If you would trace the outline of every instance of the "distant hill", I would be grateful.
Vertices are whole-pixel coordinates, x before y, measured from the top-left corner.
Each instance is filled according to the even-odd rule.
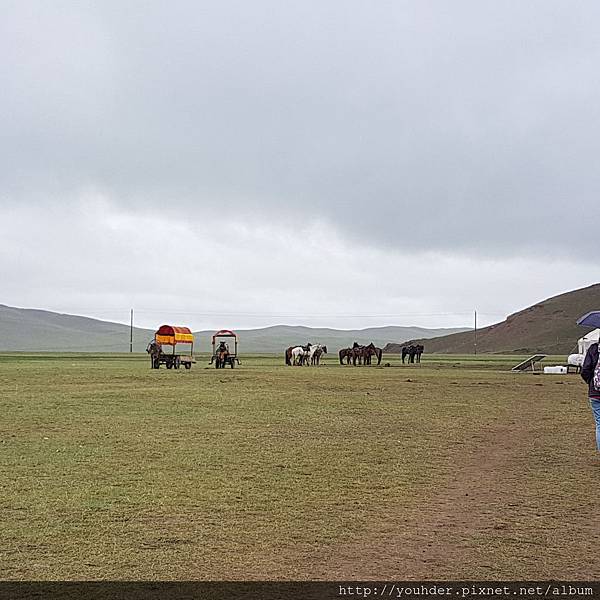
[[[107,352],[129,352],[130,330],[129,326],[90,318],[34,309],[23,309],[0,305],[0,351],[67,351],[82,352],[86,351]],[[148,342],[153,336],[153,332],[134,327],[134,351],[144,351]]]
[[[376,327],[358,330],[341,330],[326,328],[314,328],[299,326],[279,325],[265,328],[249,330],[236,330],[240,338],[240,345],[244,351],[274,353],[281,352],[289,346],[297,344],[320,343],[328,346],[329,353],[336,351],[340,348],[351,346],[354,341],[364,345],[372,342],[377,346],[382,347],[392,341],[402,341],[415,337],[430,338],[458,331],[464,331],[464,328],[444,329],[429,329],[425,328],[396,326]],[[204,331],[196,333],[200,339],[209,339],[213,332]]]
[[[0,305],[0,351],[20,351],[127,352],[129,348],[130,326],[90,318],[34,309],[24,309]],[[414,337],[427,338],[464,330],[460,329],[432,329],[395,326],[370,328],[359,330],[345,330],[279,325],[260,329],[238,330],[241,352],[254,353],[258,352],[273,353],[281,352],[292,344],[321,343],[330,346],[330,352],[337,351],[338,348],[351,345],[355,340],[362,344],[372,342],[382,347],[389,342],[406,340]],[[134,328],[133,337],[133,348],[135,352],[142,352],[153,335],[153,330]],[[212,331],[196,332],[195,352],[209,351]]]
[[[579,338],[588,330],[576,325],[576,320],[585,313],[594,310],[600,310],[600,284],[595,284],[590,286],[553,297],[511,315],[503,322],[480,329],[477,333],[477,353],[509,353],[530,354],[539,352],[549,354],[567,354],[573,351]],[[422,339],[414,341],[424,345],[426,353],[474,353],[474,332],[472,331],[457,333],[428,340]],[[391,353],[401,351],[402,344],[388,344],[384,351]]]

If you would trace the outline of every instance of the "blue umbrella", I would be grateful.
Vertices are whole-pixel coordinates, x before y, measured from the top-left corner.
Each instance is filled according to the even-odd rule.
[[[586,327],[600,328],[600,311],[591,311],[586,314],[580,318],[576,323],[581,326]]]

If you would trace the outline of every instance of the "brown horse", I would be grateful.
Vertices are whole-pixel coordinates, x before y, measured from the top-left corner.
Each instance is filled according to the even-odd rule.
[[[410,355],[410,348],[413,346],[403,346],[402,349],[402,363],[405,364],[405,358]]]
[[[327,353],[327,346],[318,344],[311,357],[310,360],[311,365],[316,366],[320,365],[320,360],[322,355]]]
[[[351,350],[352,354],[352,362],[353,366],[362,365],[363,362],[365,346],[360,345],[355,341]]]
[[[349,365],[352,357],[352,349],[350,348],[342,348],[344,349],[340,349],[338,354],[339,356],[340,365],[344,365],[344,360],[346,361],[346,365]]]
[[[415,354],[416,362],[419,363],[421,362],[421,355],[423,354],[424,350],[424,346],[419,344],[418,343],[415,347]]]
[[[421,363],[421,356],[424,351],[424,346],[419,344],[410,344],[402,348],[402,361],[404,365],[405,358],[408,358],[408,364]]]
[[[371,358],[375,353],[375,347],[373,343],[372,342],[365,346],[363,348],[363,352],[362,350],[363,358],[363,364],[366,365],[370,365],[371,363]]]
[[[219,369],[225,368],[228,361],[230,355],[229,350],[226,344],[222,343],[217,349],[215,353],[215,368]],[[233,363],[229,363],[232,365],[233,367]]]
[[[293,365],[292,364],[292,351],[295,346],[290,346],[292,347],[288,347],[285,351],[285,364],[289,366]]]
[[[158,369],[160,364],[159,360],[162,349],[161,344],[157,342],[154,338],[148,345],[146,349],[147,353],[150,355],[151,361],[151,369]]]
[[[364,347],[363,354],[363,364],[370,365],[371,363],[372,356],[377,356],[377,364],[380,365],[382,357],[382,349],[376,346],[371,342],[368,346]]]

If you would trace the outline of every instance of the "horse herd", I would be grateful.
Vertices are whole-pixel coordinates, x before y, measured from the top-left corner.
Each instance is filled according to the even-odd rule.
[[[421,356],[424,351],[424,346],[419,344],[411,344],[402,348],[402,363],[404,364],[407,357],[409,363],[421,363]]]
[[[382,349],[375,346],[372,342],[365,346],[354,342],[353,347],[341,349],[338,354],[340,363],[341,365],[345,364],[349,365],[351,362],[353,366],[362,365],[370,365],[373,356],[377,356],[377,364],[381,364],[382,354]]]
[[[285,354],[285,364],[289,366],[316,366],[320,364],[320,360],[323,354],[327,354],[327,348],[325,345],[308,343],[305,345],[291,346],[286,349]],[[372,343],[366,345],[361,345],[355,342],[352,347],[340,349],[338,353],[340,365],[348,365],[352,364],[354,366],[371,365],[373,356],[377,358],[377,365],[381,364],[383,350]],[[402,348],[402,363],[421,363],[421,355],[424,353],[424,346],[419,344],[410,344]]]
[[[291,366],[316,366],[320,364],[321,355],[327,354],[327,348],[325,345],[308,343],[304,346],[292,346],[287,348],[285,352],[285,364]]]

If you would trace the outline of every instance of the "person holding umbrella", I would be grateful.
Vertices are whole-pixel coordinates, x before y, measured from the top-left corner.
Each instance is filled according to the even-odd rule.
[[[588,348],[581,370],[581,376],[588,385],[588,395],[593,415],[595,420],[596,434],[596,447],[600,453],[600,366],[598,365],[599,355],[598,343],[594,343]],[[586,327],[600,327],[600,311],[592,311],[580,318],[576,324]]]

